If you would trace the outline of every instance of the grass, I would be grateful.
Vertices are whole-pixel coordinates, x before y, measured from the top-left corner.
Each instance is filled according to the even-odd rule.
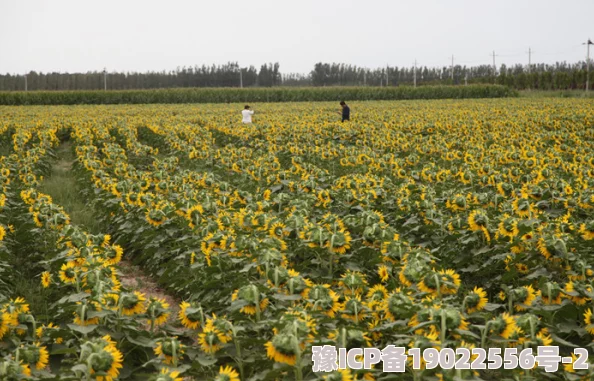
[[[91,234],[97,234],[101,232],[101,226],[94,216],[92,205],[87,204],[80,193],[76,179],[73,175],[72,170],[72,165],[75,159],[70,142],[66,141],[57,148],[56,153],[57,157],[52,165],[52,169],[50,175],[45,178],[40,188],[40,191],[50,195],[55,203],[62,206],[69,215],[71,219],[72,224],[82,227]]]

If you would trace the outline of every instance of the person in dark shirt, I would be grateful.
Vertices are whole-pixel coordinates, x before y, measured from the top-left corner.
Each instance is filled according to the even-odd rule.
[[[342,107],[342,122],[351,120],[350,119],[350,109],[348,105],[343,101],[341,101],[340,104]]]

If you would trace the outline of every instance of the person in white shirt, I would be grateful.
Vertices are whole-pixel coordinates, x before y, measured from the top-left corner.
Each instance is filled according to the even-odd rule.
[[[250,106],[246,105],[244,108],[244,110],[242,112],[243,117],[242,122],[245,124],[251,124],[252,122],[252,115],[254,114],[254,110],[250,110]]]

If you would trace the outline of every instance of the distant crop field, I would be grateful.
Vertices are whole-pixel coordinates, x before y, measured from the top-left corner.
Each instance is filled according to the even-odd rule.
[[[96,91],[41,91],[19,92],[0,92],[0,105],[62,105],[85,104],[134,104],[217,103],[248,102],[295,102],[318,101],[390,100],[492,98],[508,97],[517,95],[516,91],[504,86],[494,85],[471,85],[467,86],[426,86],[412,87],[408,86],[394,87],[301,87],[249,88],[192,88],[145,90]]]
[[[571,356],[575,347],[591,349],[594,336],[592,279],[594,251],[594,99],[510,99],[350,102],[352,121],[341,123],[337,103],[256,104],[252,125],[241,124],[242,104],[178,105],[0,106],[0,379],[112,380],[121,379],[170,380],[388,380],[380,367],[313,373],[312,346],[331,345],[342,348],[401,346],[407,348],[516,348],[519,352],[545,345],[560,346],[560,356]],[[590,379],[593,375],[591,356],[588,370],[573,369],[577,356],[551,374],[524,356],[525,368],[473,370],[431,368],[424,359],[415,370],[410,356],[402,380]]]

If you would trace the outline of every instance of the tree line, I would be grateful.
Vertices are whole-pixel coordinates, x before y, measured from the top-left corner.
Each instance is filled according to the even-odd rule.
[[[459,65],[438,67],[398,67],[394,66],[372,69],[341,63],[316,63],[311,73],[281,73],[279,62],[262,64],[259,70],[255,66],[241,67],[235,61],[221,65],[186,67],[179,67],[175,70],[156,72],[112,72],[106,73],[98,71],[83,73],[40,73],[32,71],[26,75],[0,74],[0,91],[31,90],[90,90],[103,89],[106,81],[108,90],[208,87],[339,86],[373,86],[430,85],[501,84],[517,89],[561,90],[574,89],[586,89],[586,62],[524,65],[518,64],[511,66],[502,65],[496,69],[490,65],[466,66]],[[590,89],[594,88],[594,73],[590,71]]]

